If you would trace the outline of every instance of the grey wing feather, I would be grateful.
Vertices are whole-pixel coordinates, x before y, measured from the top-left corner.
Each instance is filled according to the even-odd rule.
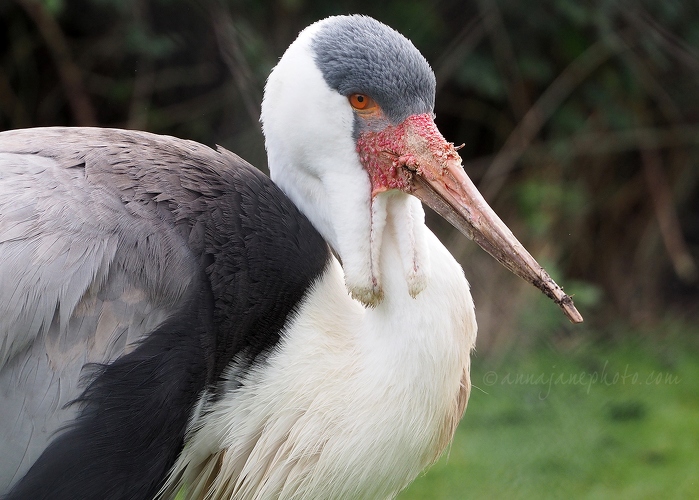
[[[178,305],[194,275],[195,263],[185,241],[176,229],[176,217],[155,200],[141,202],[133,197],[140,188],[138,176],[129,176],[132,161],[122,161],[118,140],[112,143],[107,130],[34,129],[0,134],[0,399],[0,448],[3,454],[0,467],[0,492],[21,477],[46,447],[51,437],[76,415],[76,406],[66,406],[82,392],[81,374],[86,363],[106,363],[125,353],[134,343],[168,317]],[[115,139],[139,140],[136,133],[125,133]]]

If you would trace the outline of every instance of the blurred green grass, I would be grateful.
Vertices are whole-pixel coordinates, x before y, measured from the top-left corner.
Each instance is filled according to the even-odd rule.
[[[661,325],[652,332],[627,332],[610,340],[562,348],[549,343],[494,359],[473,359],[472,378],[474,386],[468,408],[450,449],[438,462],[399,496],[400,500],[424,499],[577,498],[612,499],[699,498],[699,354],[696,325]]]

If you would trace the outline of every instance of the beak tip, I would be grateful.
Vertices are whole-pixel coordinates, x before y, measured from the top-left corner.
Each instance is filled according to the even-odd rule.
[[[582,316],[579,312],[575,306],[571,297],[566,294],[563,299],[558,304],[569,319],[571,323],[576,324],[582,323],[584,321]]]
[[[557,304],[568,318],[572,324],[578,324],[583,322],[583,317],[575,306],[571,296],[567,295],[560,286],[555,283],[555,282],[542,267],[539,266],[539,274],[538,278],[530,282],[536,287],[540,289],[543,293]],[[537,266],[539,265],[534,261]],[[523,278],[527,279],[524,275]]]

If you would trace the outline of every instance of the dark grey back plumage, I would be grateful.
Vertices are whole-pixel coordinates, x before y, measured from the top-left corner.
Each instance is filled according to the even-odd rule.
[[[0,467],[0,494],[15,483],[11,498],[144,498],[153,495],[180,449],[190,412],[205,387],[214,394],[223,370],[234,357],[246,365],[259,361],[279,340],[284,323],[327,264],[330,250],[309,222],[268,178],[222,147],[217,151],[193,142],[141,132],[100,129],[47,128],[0,133],[0,393],[0,444],[3,457]],[[132,426],[140,430],[135,436],[124,434]],[[17,482],[36,461],[28,476]]]

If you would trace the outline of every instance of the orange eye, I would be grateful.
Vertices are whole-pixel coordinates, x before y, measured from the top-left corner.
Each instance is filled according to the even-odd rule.
[[[349,96],[349,100],[352,107],[357,110],[362,111],[369,111],[374,109],[378,107],[377,103],[370,97],[364,94],[355,93]]]

